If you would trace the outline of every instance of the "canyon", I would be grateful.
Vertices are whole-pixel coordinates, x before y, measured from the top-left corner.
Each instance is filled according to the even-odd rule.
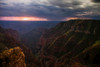
[[[51,28],[47,29],[43,28],[39,28],[31,30],[30,32],[26,33],[23,35],[19,35],[17,31],[12,29],[5,29],[2,27],[0,27],[0,65],[3,67],[8,67],[6,66],[13,67],[14,65],[17,67],[99,67],[100,65],[100,30],[99,32],[100,26],[100,20],[88,20],[79,19],[75,20],[63,21],[59,23],[55,26]],[[15,61],[14,59],[15,57]]]

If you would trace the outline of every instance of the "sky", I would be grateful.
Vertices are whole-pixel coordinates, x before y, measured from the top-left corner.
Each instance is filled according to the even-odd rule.
[[[50,21],[65,20],[75,19],[80,18],[95,19],[100,19],[100,0],[0,0],[0,20],[21,20],[26,21],[24,20],[37,21]]]

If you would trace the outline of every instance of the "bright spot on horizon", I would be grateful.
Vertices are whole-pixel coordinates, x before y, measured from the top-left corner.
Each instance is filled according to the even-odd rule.
[[[39,17],[0,17],[0,20],[5,21],[48,21],[48,19]]]
[[[30,19],[28,18],[23,18],[24,21],[25,19],[25,21]]]

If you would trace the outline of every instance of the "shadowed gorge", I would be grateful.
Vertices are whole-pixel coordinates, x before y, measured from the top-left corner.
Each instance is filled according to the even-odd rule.
[[[100,0],[0,0],[0,67],[100,67]]]
[[[69,21],[57,24],[55,27],[48,30],[41,36],[40,41],[40,42],[42,46],[40,54],[41,56],[43,64],[44,62],[44,67],[46,66],[47,67],[89,67],[87,66],[94,67],[98,67],[100,63],[99,59],[100,59],[98,56],[100,55],[100,51],[99,47],[100,43],[100,30],[99,32],[100,26],[100,21],[98,20],[71,20]],[[97,59],[98,57],[98,61]]]
[[[20,42],[20,37],[17,31],[12,29],[5,29],[1,27],[0,28],[0,65],[4,66],[2,67],[7,67],[6,63],[11,66],[12,67],[17,63],[18,66],[16,67],[21,67],[19,66],[23,67],[22,66],[24,67],[23,64],[27,66],[28,67],[32,66],[30,65],[35,65],[33,66],[37,65],[38,67],[38,63],[39,63],[36,59],[34,55],[33,55],[31,50],[23,44]],[[18,62],[20,63],[15,62],[18,60],[16,59],[20,59]],[[6,62],[6,58],[8,58],[7,62]],[[21,48],[16,48],[16,47],[20,47]],[[23,51],[24,55],[22,53]],[[12,62],[15,61],[14,63]],[[4,63],[3,65],[1,64]],[[24,62],[26,63],[23,63]]]
[[[3,65],[9,65],[12,67],[15,65],[17,67],[99,67],[100,65],[100,30],[100,20],[88,20],[78,19],[76,20],[63,21],[59,23],[54,26],[51,25],[51,28],[47,28],[49,25],[43,28],[43,27],[32,28],[29,32],[22,34],[24,35],[19,35],[17,31],[12,28],[13,29],[5,29],[2,27],[0,27],[0,65],[4,67],[8,67]],[[17,59],[18,61],[17,63]]]

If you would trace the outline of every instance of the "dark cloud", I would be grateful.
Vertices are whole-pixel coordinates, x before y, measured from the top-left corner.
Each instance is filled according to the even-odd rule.
[[[75,5],[81,5],[83,3],[78,1],[73,1],[72,4]]]
[[[100,3],[100,0],[91,0],[96,3]]]
[[[8,5],[5,3],[0,3],[0,5]]]
[[[0,6],[0,16],[33,16],[46,18],[50,20],[61,20],[68,17],[84,17],[89,18],[100,17],[100,10],[99,6],[100,6],[98,3],[95,3],[91,1],[87,1],[77,0],[78,1],[74,0],[42,0],[44,1],[48,1],[46,2],[42,2],[40,0],[38,1],[29,3],[31,4],[19,3],[13,3],[9,5],[6,4],[8,3],[1,3]],[[93,0],[96,2],[97,2],[97,0]]]
[[[76,2],[76,1],[72,3],[73,2],[70,3],[63,0],[49,0],[49,3],[54,6],[57,6],[62,8],[69,7],[73,5],[77,5],[76,4],[78,5],[80,3]]]

